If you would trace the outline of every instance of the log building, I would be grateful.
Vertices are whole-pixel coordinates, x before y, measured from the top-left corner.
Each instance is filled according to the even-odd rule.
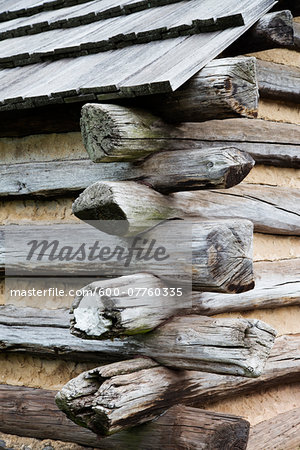
[[[0,242],[1,295],[0,304],[0,449],[53,450],[113,449],[120,450],[197,449],[300,450],[300,12],[297,1],[254,0],[250,1],[164,0],[0,0]],[[155,237],[168,233],[170,223],[192,222],[192,290],[183,296],[151,295],[169,288],[170,267],[159,271],[155,264],[146,272],[133,265],[125,272],[119,264],[106,264],[105,280],[95,276],[88,283],[91,294],[59,295],[58,290],[67,287],[59,273],[51,275],[51,263],[42,267],[49,276],[49,293],[39,297],[30,292],[30,276],[11,277],[8,260],[20,271],[22,253],[9,245],[7,229],[14,225],[16,242],[21,242],[28,230],[43,229],[59,234],[62,226],[68,225],[72,235],[103,233],[109,242],[128,242],[138,234]],[[87,286],[82,275],[71,278],[75,265],[63,265],[58,268],[69,276],[77,290]],[[138,292],[147,286],[148,295],[102,295],[107,287]],[[27,295],[10,293],[14,281]],[[183,275],[172,271],[171,282]],[[146,221],[156,221],[150,231]],[[98,230],[88,224],[97,220]],[[85,264],[82,270],[98,267]]]

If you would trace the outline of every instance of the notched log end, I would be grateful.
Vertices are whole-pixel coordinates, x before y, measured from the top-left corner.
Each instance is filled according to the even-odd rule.
[[[109,113],[109,110],[106,105],[94,104],[87,104],[82,107],[80,123],[81,132],[84,145],[90,158],[94,162],[98,162],[105,161],[106,157],[110,154],[112,150],[117,144],[120,138],[120,134],[116,123],[113,118]]]
[[[255,164],[255,160],[246,152],[240,151],[238,149],[234,149],[236,154],[233,154],[233,158],[235,159],[236,163],[231,165],[228,170],[225,176],[225,188],[229,188],[234,186],[240,183],[249,173]]]
[[[94,226],[105,233],[116,235],[123,235],[127,232],[129,225],[125,214],[115,200],[113,190],[109,184],[107,183],[96,182],[83,191],[75,201],[72,206],[72,213],[78,218]]]

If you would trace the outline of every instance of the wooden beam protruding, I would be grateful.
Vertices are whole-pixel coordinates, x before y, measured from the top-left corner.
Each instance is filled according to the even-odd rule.
[[[95,164],[89,160],[34,162],[0,165],[2,176],[0,182],[0,197],[19,196],[41,196],[64,195],[68,193],[79,192],[95,182],[107,180],[111,181],[124,180],[139,180],[151,186],[158,191],[166,193],[185,189],[228,188],[242,181],[254,165],[254,161],[250,155],[233,147],[213,148],[208,148],[179,151],[162,152],[151,155],[146,159],[138,163],[130,162],[109,163]]]
[[[237,57],[233,58],[228,58],[216,59],[212,61],[181,87],[173,93],[164,96],[145,98],[136,102],[142,106],[149,108],[156,114],[162,117],[168,122],[195,122],[213,119],[219,119],[233,117],[257,117],[259,95],[258,90],[256,72],[256,59],[251,57]]]
[[[212,147],[218,147],[233,146],[250,154],[258,163],[298,168],[300,167],[299,149],[300,145],[300,133],[298,125],[266,121],[257,119],[250,120],[238,118],[192,123],[188,122],[177,125],[167,124],[157,117],[141,109],[131,108],[110,104],[86,104],[82,110],[81,126],[84,143],[91,160],[97,162],[132,161],[144,158],[148,155],[161,151],[191,150]]]
[[[127,181],[128,182],[98,182],[88,187],[74,202],[72,210],[76,217],[84,221],[99,221],[99,228],[112,234],[117,233],[131,235],[143,230],[143,225],[147,227],[146,221],[156,221],[175,218],[191,217],[201,219],[212,219],[241,218],[251,220],[254,224],[254,230],[258,232],[275,234],[300,235],[300,217],[298,205],[300,200],[300,190],[277,187],[246,184],[237,186],[226,190],[189,191],[176,193],[165,196],[139,183]],[[123,226],[119,229],[104,230],[106,220],[120,221]]]
[[[51,439],[74,443],[105,450],[120,448],[127,448],[130,442],[130,450],[139,450],[143,444],[143,448],[161,448],[166,442],[167,435],[169,450],[176,450],[187,442],[193,445],[203,444],[205,450],[210,450],[212,447],[217,450],[223,450],[225,445],[234,444],[237,450],[245,450],[249,433],[249,423],[245,420],[235,416],[207,411],[182,405],[172,407],[154,421],[102,439],[91,431],[77,425],[68,419],[62,411],[55,404],[56,391],[8,385],[0,385],[0,415],[6,419],[0,422],[0,431],[4,433],[40,439]]]

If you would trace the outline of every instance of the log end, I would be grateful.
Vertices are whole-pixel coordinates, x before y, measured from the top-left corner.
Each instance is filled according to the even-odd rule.
[[[106,183],[96,182],[83,191],[75,201],[72,206],[72,213],[78,218],[106,233],[113,235],[124,235],[127,233],[129,226],[125,212],[123,210],[115,199],[113,189],[110,183]]]
[[[234,159],[233,164],[229,167],[227,172],[225,176],[224,185],[225,188],[229,188],[234,186],[240,183],[249,173],[255,164],[255,160],[251,156],[251,155],[246,152],[241,151],[237,149],[232,149],[232,151],[235,150],[235,153],[231,153],[232,158]]]
[[[117,145],[120,138],[120,133],[117,124],[114,120],[107,105],[101,104],[85,104],[82,109],[80,122],[81,132],[84,145],[90,158],[94,162],[101,162],[106,161],[113,149]]]

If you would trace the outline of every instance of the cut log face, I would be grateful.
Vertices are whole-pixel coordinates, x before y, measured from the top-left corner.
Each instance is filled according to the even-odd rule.
[[[258,90],[256,74],[256,58],[244,57],[231,58],[217,59],[211,62],[181,87],[173,93],[156,99],[148,98],[143,99],[143,105],[147,105],[155,114],[162,117],[168,122],[195,122],[212,119],[219,119],[233,117],[243,116],[252,118],[257,117],[258,99],[259,95]]]
[[[125,224],[119,229],[111,230],[111,233],[115,232],[130,235],[142,231],[143,221],[154,221],[173,218],[196,217],[200,219],[224,219],[234,217],[253,221],[255,231],[265,233],[295,235],[300,235],[300,217],[299,212],[300,190],[266,186],[253,185],[249,184],[235,187],[225,190],[216,190],[185,192],[179,192],[168,196],[164,196],[147,187],[134,182],[100,182],[92,185],[83,192],[75,201],[73,205],[73,213],[80,219],[85,221],[96,220],[104,221],[103,226],[106,220],[121,220],[120,225]]]
[[[263,421],[252,427],[250,431],[249,442],[247,449],[250,450],[256,450],[261,447],[265,450],[295,450],[299,448],[300,438],[300,407],[289,411],[278,415],[271,419]]]
[[[229,147],[195,149],[182,151],[162,152],[150,156],[138,164],[133,162],[95,164],[88,160],[61,161],[35,162],[1,165],[0,197],[31,195],[60,195],[83,190],[93,183],[102,180],[116,181],[121,180],[138,180],[153,187],[160,192],[173,192],[186,189],[227,188],[239,183],[244,179],[254,165],[254,159],[248,154],[233,147]]]
[[[191,296],[180,288],[174,287],[163,282],[159,278],[147,273],[140,273],[131,276],[127,276],[93,283],[83,288],[83,294],[75,299],[72,309],[71,329],[73,334],[80,337],[99,339],[144,333],[152,330],[175,314],[191,305]]]

